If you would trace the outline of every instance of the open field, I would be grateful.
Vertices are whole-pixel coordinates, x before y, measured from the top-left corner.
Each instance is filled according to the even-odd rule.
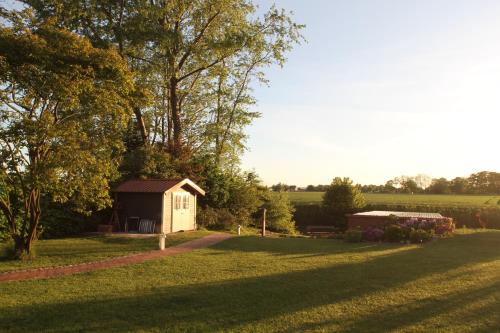
[[[0,242],[0,272],[21,269],[67,265],[102,260],[114,257],[122,256],[139,252],[158,249],[158,237],[138,238],[133,238],[114,235],[112,236],[96,236],[72,238],[44,240],[40,240],[35,243],[35,250],[38,257],[34,260],[21,261],[15,260],[9,260],[6,258],[7,248],[7,244]],[[172,246],[186,241],[205,236],[211,232],[206,231],[191,232],[179,233],[168,235],[166,239],[166,246]]]
[[[500,196],[484,195],[452,195],[412,194],[371,194],[369,193],[364,195],[368,204],[403,205],[407,204],[412,205],[450,206],[465,207],[500,207]],[[289,192],[288,194],[290,199],[293,203],[304,204],[308,204],[321,202],[323,194],[323,192]]]
[[[456,332],[496,332],[500,326],[500,231],[488,231],[470,232],[422,245],[410,245],[367,243],[346,243],[341,240],[293,238],[262,238],[251,236],[235,238],[202,250],[135,265],[47,280],[0,283],[0,332],[52,331],[85,331],[198,332],[202,331],[251,332]]]

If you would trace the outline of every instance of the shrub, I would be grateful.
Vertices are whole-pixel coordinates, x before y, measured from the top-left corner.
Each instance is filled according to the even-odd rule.
[[[393,242],[399,242],[403,240],[404,238],[404,234],[402,228],[398,225],[393,224],[386,226],[384,233],[384,238],[386,241]]]
[[[336,177],[323,195],[323,205],[330,216],[337,221],[338,225],[346,226],[347,225],[345,215],[348,213],[352,213],[365,206],[366,204],[365,199],[358,186],[353,185],[353,181],[348,178],[342,178]]]
[[[350,229],[345,232],[344,239],[348,242],[361,242],[363,237],[363,232],[361,229],[357,228],[358,229]]]
[[[200,185],[206,190],[207,195],[200,198],[200,206],[205,207],[211,207],[219,209],[227,209],[233,216],[237,216],[240,224],[245,225],[252,224],[254,215],[258,213],[263,203],[262,198],[267,190],[263,187],[260,180],[254,172],[231,172],[222,169],[212,163],[207,163],[203,171],[199,176],[201,178]]]
[[[295,223],[293,220],[293,215],[294,209],[289,200],[288,196],[283,192],[271,192],[267,194],[267,199],[264,206],[267,210],[266,221],[266,226],[269,230],[291,234],[295,233]]]
[[[17,256],[16,255],[14,248],[14,242],[11,240],[9,240],[3,243],[0,243],[0,258],[3,259],[13,259]]]
[[[209,229],[218,230],[229,230],[236,226],[238,221],[234,215],[227,209],[216,209],[209,207],[203,209],[199,209],[197,216],[197,224],[202,227]]]
[[[57,238],[78,235],[85,231],[87,231],[92,224],[89,218],[72,210],[70,204],[66,204],[50,203],[44,202],[42,207],[44,207],[40,222],[40,230],[39,237],[44,239],[53,238]],[[109,215],[105,216],[109,219]],[[94,220],[97,216],[93,216]]]
[[[434,230],[427,231],[422,229],[418,229],[416,230],[412,230],[409,235],[409,240],[413,243],[422,243],[431,240],[434,234]]]
[[[374,227],[367,227],[363,232],[363,239],[369,241],[379,241],[383,239],[384,234],[384,230],[380,228]]]
[[[3,215],[1,213],[0,216],[0,242],[4,241],[10,238],[10,236],[8,226],[6,221]]]
[[[323,195],[323,205],[330,208],[334,211],[338,212],[347,213],[365,206],[366,204],[365,198],[358,187],[353,185],[353,181],[348,178],[342,178],[336,177]]]
[[[444,235],[452,233],[455,229],[455,224],[454,224],[452,219],[448,219],[445,221],[441,221],[437,223],[435,228],[434,229],[436,235]]]

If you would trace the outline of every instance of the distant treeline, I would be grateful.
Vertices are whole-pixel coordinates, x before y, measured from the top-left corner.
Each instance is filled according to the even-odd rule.
[[[444,178],[432,178],[426,175],[420,174],[416,176],[402,176],[389,180],[383,185],[357,185],[363,193],[406,193],[439,194],[500,194],[500,172],[483,171],[482,172],[474,173],[467,177],[457,177],[451,180]],[[329,185],[309,185],[304,188],[299,188],[294,185],[288,185],[280,183],[270,187],[274,191],[288,191],[325,192]]]

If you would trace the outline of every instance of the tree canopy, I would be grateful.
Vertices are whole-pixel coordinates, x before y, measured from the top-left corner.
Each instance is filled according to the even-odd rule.
[[[87,39],[57,26],[53,20],[40,21],[34,18],[29,10],[21,12],[10,12],[1,14],[8,24],[0,26],[0,157],[0,207],[7,220],[19,254],[30,252],[32,241],[36,238],[38,225],[41,213],[40,200],[44,194],[59,202],[65,202],[73,198],[78,210],[88,211],[90,207],[99,209],[109,205],[108,182],[115,175],[123,147],[122,134],[126,124],[133,86],[131,74],[123,60],[115,50],[95,48]]]
[[[121,56],[127,61],[129,68],[136,73],[135,84],[138,91],[152,99],[152,105],[134,105],[135,122],[143,145],[154,144],[177,159],[190,159],[194,153],[212,157],[218,164],[234,166],[238,162],[239,154],[245,146],[244,128],[260,115],[248,108],[256,102],[252,95],[252,84],[266,81],[262,69],[273,64],[284,65],[286,53],[303,38],[300,33],[302,26],[294,23],[285,11],[272,7],[262,15],[257,15],[255,4],[246,0],[193,0],[153,1],[106,1],[26,0],[41,18],[55,18],[59,24],[79,34],[88,37],[97,47],[116,46]]]
[[[263,69],[272,65],[282,66],[290,49],[302,41],[301,25],[294,23],[290,14],[273,6],[266,11],[258,11],[251,0],[175,0],[169,1],[23,0],[23,10],[0,7],[0,161],[0,206],[19,254],[30,253],[32,242],[37,236],[41,214],[41,199],[61,203],[69,202],[83,214],[110,206],[109,183],[116,179],[157,177],[161,178],[190,177],[203,184],[211,195],[200,204],[209,205],[249,221],[262,204],[262,191],[266,191],[254,173],[241,172],[238,159],[245,148],[245,128],[260,114],[250,109],[255,102],[252,92],[254,84],[267,84]]]
[[[359,188],[354,185],[352,180],[346,177],[343,178],[335,177],[323,196],[323,205],[328,208],[332,212],[342,214],[348,213],[365,206],[366,202],[364,197]]]

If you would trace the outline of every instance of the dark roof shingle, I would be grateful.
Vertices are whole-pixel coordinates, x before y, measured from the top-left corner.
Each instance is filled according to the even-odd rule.
[[[122,183],[112,190],[115,192],[126,192],[149,193],[162,193],[168,190],[183,180],[166,180],[152,179],[144,180],[138,179],[136,180],[129,180]]]

